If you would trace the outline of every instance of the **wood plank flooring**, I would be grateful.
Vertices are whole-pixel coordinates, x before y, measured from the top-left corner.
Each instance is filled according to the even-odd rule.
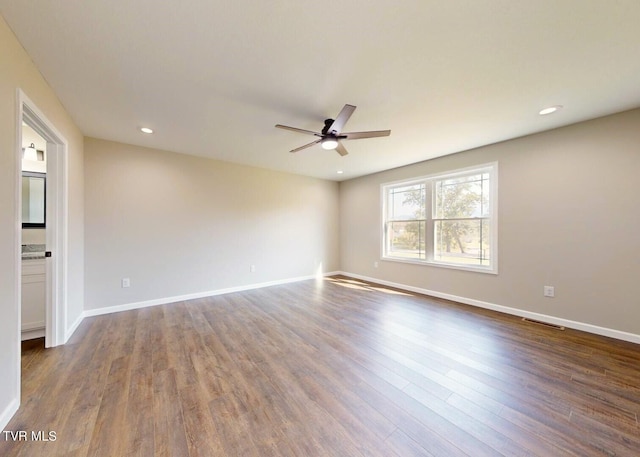
[[[640,346],[570,330],[561,331],[502,314],[368,284],[341,276],[207,298],[86,319],[66,346],[46,350],[34,344],[23,349],[22,406],[5,431],[27,431],[27,441],[14,441],[5,432],[0,438],[0,456],[160,456],[183,457],[210,456],[378,456],[640,456]],[[33,441],[31,433],[41,431],[43,437],[55,432],[55,441]]]

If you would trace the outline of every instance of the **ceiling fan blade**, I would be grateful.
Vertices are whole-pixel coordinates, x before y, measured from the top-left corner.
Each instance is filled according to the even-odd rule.
[[[389,136],[391,131],[389,130],[384,130],[382,131],[372,131],[358,132],[342,133],[341,135],[345,136],[348,139],[362,139],[367,138],[378,137]]]
[[[313,135],[320,136],[320,134],[319,133],[308,130],[292,127],[279,124],[276,124],[275,127],[278,128],[292,131],[300,133]]]
[[[335,150],[342,156],[344,156],[348,154],[348,152],[341,142],[338,142],[338,144]]]
[[[297,148],[290,151],[292,153],[294,153],[312,146],[322,141],[322,139],[320,139],[309,143]]]
[[[345,105],[329,128],[328,129],[328,133],[335,132],[333,133],[338,134],[343,130],[344,126],[351,116],[355,110],[356,106],[345,104]]]

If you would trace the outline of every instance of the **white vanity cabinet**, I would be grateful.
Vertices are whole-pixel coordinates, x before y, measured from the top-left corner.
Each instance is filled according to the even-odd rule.
[[[26,340],[36,338],[43,337],[45,333],[45,313],[46,291],[46,271],[45,258],[40,259],[23,259],[22,264],[22,293],[21,306],[22,328],[22,340]]]

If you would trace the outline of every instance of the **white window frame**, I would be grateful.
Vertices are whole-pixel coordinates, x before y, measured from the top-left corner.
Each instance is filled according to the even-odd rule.
[[[498,162],[494,162],[410,179],[384,183],[380,185],[381,205],[381,260],[388,261],[432,266],[453,269],[494,274],[498,274]],[[481,173],[489,173],[489,201],[490,213],[488,219],[490,226],[490,244],[489,265],[477,265],[447,262],[434,259],[435,242],[434,235],[434,230],[436,218],[434,217],[435,195],[435,182],[443,180],[468,175],[480,174]],[[389,221],[388,214],[388,194],[391,189],[424,184],[426,189],[425,206],[425,259],[414,259],[390,255],[388,251],[389,244],[387,226]]]

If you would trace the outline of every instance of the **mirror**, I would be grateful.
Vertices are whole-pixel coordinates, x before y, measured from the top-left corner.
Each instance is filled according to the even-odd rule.
[[[46,222],[46,173],[22,172],[22,228],[45,228]]]

